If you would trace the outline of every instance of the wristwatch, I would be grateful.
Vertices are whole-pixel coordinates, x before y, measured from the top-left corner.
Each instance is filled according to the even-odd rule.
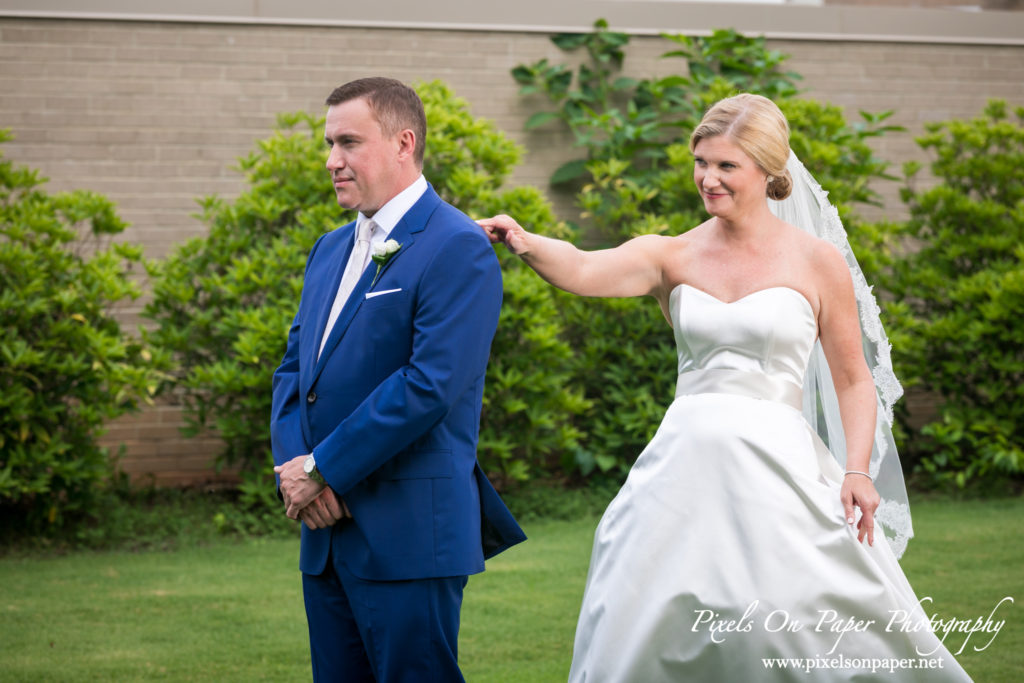
[[[316,462],[313,454],[309,454],[306,458],[303,465],[303,470],[306,475],[315,482],[321,485],[326,485],[326,482],[316,466]]]

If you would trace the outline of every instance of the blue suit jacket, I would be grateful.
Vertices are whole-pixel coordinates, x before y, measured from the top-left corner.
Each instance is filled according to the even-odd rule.
[[[526,538],[475,461],[485,370],[499,314],[502,293],[501,274],[493,249],[477,225],[429,189],[392,230],[390,238],[402,244],[372,285],[378,264],[371,262],[341,312],[318,361],[317,350],[353,242],[354,222],[322,236],[309,253],[300,305],[288,338],[287,351],[273,378],[272,442],[275,464],[312,452],[328,485],[345,500],[353,516],[333,529],[334,550],[356,576],[379,581],[473,574],[483,570],[485,559]],[[332,529],[311,530],[303,525],[299,568],[306,573],[321,574],[331,553]]]

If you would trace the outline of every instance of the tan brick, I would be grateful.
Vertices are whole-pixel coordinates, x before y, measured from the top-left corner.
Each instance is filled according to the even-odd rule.
[[[0,40],[5,41],[48,45],[63,45],[74,42],[79,41],[82,34],[81,27],[63,22],[51,22],[39,23],[27,21],[20,26],[11,26],[10,34],[6,28],[0,34]]]
[[[81,45],[71,45],[69,51],[69,58],[75,62],[97,62],[108,63],[112,62],[116,59],[117,49],[113,46]]]
[[[38,79],[48,75],[49,66],[44,62],[32,62],[0,59],[0,76],[5,78],[10,77],[15,78],[22,82],[27,79]],[[5,89],[4,93],[10,93],[11,91]]]
[[[70,48],[62,45],[51,45],[38,43],[20,44],[5,43],[0,43],[0,60],[7,60],[19,62],[40,62],[57,60],[67,60],[70,53]]]

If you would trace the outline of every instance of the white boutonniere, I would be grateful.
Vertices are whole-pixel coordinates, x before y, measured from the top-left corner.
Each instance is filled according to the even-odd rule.
[[[398,251],[402,245],[393,239],[389,239],[384,242],[373,246],[372,260],[377,264],[377,268],[371,287],[375,284],[383,268]]]

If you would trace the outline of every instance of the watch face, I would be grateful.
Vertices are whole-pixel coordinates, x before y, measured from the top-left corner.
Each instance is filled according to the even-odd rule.
[[[304,472],[308,475],[314,470],[315,466],[315,461],[310,455],[304,462],[303,468]]]

